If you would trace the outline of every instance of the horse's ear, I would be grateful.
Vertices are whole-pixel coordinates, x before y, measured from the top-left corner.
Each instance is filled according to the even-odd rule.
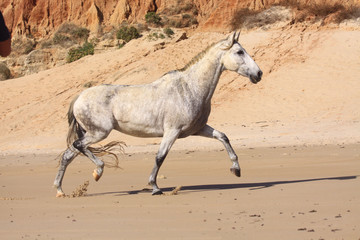
[[[234,32],[230,34],[227,38],[223,48],[221,49],[226,50],[227,50],[231,48],[234,43],[236,35],[236,31],[234,31]]]
[[[233,45],[236,38],[236,34],[237,34],[235,30],[234,32],[229,35],[228,39],[229,47],[231,47]]]
[[[240,35],[241,31],[240,30],[237,34],[236,32],[235,39],[238,43]]]

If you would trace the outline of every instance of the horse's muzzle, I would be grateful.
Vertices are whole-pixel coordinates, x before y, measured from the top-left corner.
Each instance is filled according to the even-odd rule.
[[[256,75],[251,75],[250,77],[250,81],[255,84],[256,84],[261,81],[261,80],[263,73],[260,69]]]

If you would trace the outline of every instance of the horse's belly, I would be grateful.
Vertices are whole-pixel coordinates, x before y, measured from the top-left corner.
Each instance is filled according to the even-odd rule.
[[[139,137],[162,137],[163,135],[163,129],[159,126],[157,126],[157,124],[150,125],[142,123],[131,121],[133,122],[128,122],[118,121],[118,123],[115,129],[123,133],[134,136]]]

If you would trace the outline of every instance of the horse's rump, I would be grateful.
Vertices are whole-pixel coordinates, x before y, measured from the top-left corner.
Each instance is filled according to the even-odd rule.
[[[114,167],[119,168],[119,161],[117,153],[124,153],[124,146],[126,146],[125,142],[121,141],[112,141],[104,146],[94,147],[87,147],[87,149],[91,151],[94,155],[98,157],[106,155],[111,155],[115,162],[103,161],[107,167]],[[77,140],[83,138],[87,131],[81,127],[76,118],[73,112],[74,105],[79,96],[76,96],[70,104],[69,109],[67,114],[69,126],[67,137],[67,147],[69,147]]]

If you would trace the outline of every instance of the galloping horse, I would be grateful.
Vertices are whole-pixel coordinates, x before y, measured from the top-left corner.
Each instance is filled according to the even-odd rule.
[[[240,178],[241,173],[238,158],[225,134],[214,129],[207,124],[211,109],[211,99],[223,70],[230,70],[249,78],[254,85],[260,81],[263,73],[255,62],[238,42],[240,33],[233,32],[224,40],[212,45],[197,56],[182,69],[169,72],[150,84],[138,85],[101,85],[84,90],[79,96],[72,101],[68,113],[69,126],[68,141],[68,147],[63,154],[54,184],[57,189],[57,197],[64,196],[61,186],[66,168],[80,152],[92,160],[97,166],[93,174],[96,181],[103,175],[104,163],[94,153],[90,145],[105,139],[113,129],[129,135],[140,137],[162,137],[161,143],[155,159],[155,164],[149,178],[149,183],[153,189],[152,194],[154,195],[162,193],[156,182],[159,169],[176,139],[194,135],[217,139],[223,143],[232,162],[231,172]]]

